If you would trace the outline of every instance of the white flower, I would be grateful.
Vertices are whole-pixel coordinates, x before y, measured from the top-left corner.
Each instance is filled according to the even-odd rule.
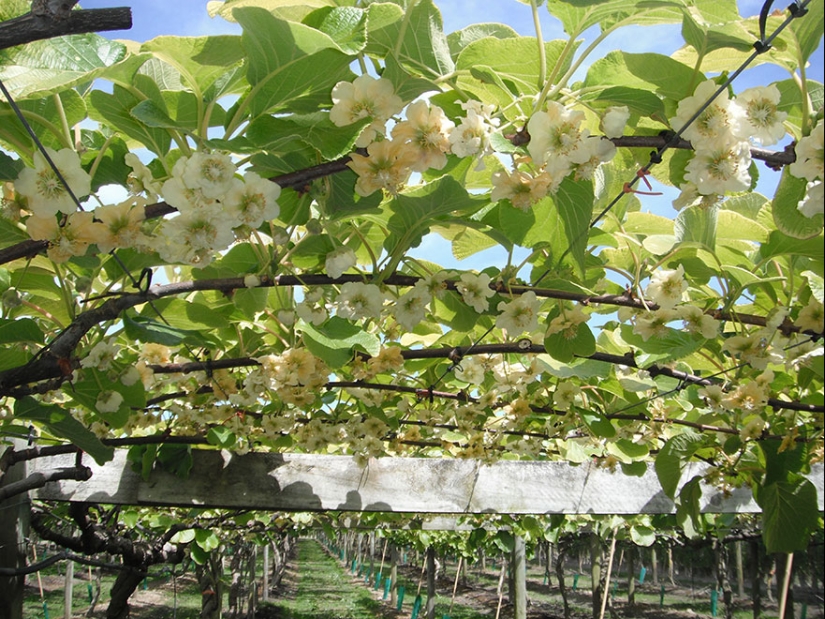
[[[111,341],[101,341],[96,344],[80,362],[81,367],[86,368],[92,368],[104,371],[109,370],[120,349],[121,348]]]
[[[47,254],[52,261],[60,263],[65,262],[73,256],[79,256],[84,254],[90,244],[106,239],[106,230],[104,225],[93,221],[93,214],[89,212],[74,212],[68,216],[66,224],[61,227],[54,216],[41,217],[34,215],[26,220],[27,231],[33,240],[49,240]]]
[[[123,396],[117,391],[110,390],[101,392],[95,403],[95,407],[99,413],[109,413],[118,411],[123,401]]]
[[[273,182],[263,178],[253,172],[246,172],[243,180],[233,179],[229,189],[222,201],[233,218],[235,225],[244,225],[254,229],[259,227],[265,221],[269,221],[278,217],[280,210],[277,200],[280,195],[280,186]]]
[[[617,151],[615,145],[608,139],[603,138],[599,136],[590,136],[581,140],[576,148],[570,153],[569,158],[572,163],[575,164],[575,180],[587,180],[592,178],[593,173],[601,163],[605,163],[613,159]]]
[[[748,89],[738,95],[735,101],[745,110],[745,128],[746,134],[752,137],[764,146],[773,145],[783,138],[786,132],[783,123],[787,117],[787,113],[778,111],[777,107],[780,101],[780,93],[775,84],[765,87],[756,87]]]
[[[426,318],[427,306],[431,299],[431,295],[423,282],[417,282],[414,287],[397,299],[395,306],[395,317],[396,321],[401,327],[407,331],[412,331],[421,322]]]
[[[529,119],[527,126],[530,136],[530,140],[527,149],[535,164],[542,165],[555,158],[567,159],[572,151],[578,148],[580,140],[589,135],[588,130],[580,130],[580,126],[585,117],[582,112],[569,110],[557,102],[549,101],[545,112],[538,112]]]
[[[328,316],[326,308],[322,305],[313,305],[305,301],[297,304],[296,303],[295,310],[300,319],[307,323],[315,325],[321,325],[327,320]]]
[[[708,208],[718,203],[723,198],[718,194],[711,193],[706,195],[699,193],[698,189],[694,183],[688,182],[680,185],[681,194],[671,203],[676,211],[689,206],[699,206],[703,208]]]
[[[261,278],[254,274],[249,274],[243,277],[244,285],[247,288],[255,288],[261,285]]]
[[[333,279],[337,279],[347,270],[355,266],[357,259],[354,251],[345,246],[336,249],[326,255],[325,262],[325,268],[327,275]]]
[[[686,168],[685,180],[695,184],[699,192],[704,195],[713,194],[723,194],[728,191],[736,192],[748,190],[751,183],[749,168],[751,161],[750,149],[747,142],[739,141],[730,141],[726,143],[716,141],[714,146],[696,150],[693,157],[689,162]]]
[[[762,433],[766,424],[765,420],[759,416],[753,416],[740,431],[740,439],[743,441],[752,440],[758,438]]]
[[[691,142],[695,149],[715,147],[719,141],[726,143],[733,139],[747,138],[747,131],[743,130],[744,110],[735,102],[730,100],[726,91],[722,91],[697,119],[682,132],[682,136]],[[693,95],[679,102],[676,116],[669,121],[675,131],[680,131],[695,114],[710,98],[718,88],[717,84],[710,79],[698,85]]]
[[[226,248],[236,240],[232,229],[219,205],[204,207],[197,210],[182,213],[170,219],[164,220],[158,229],[155,248],[165,262],[184,263],[200,267],[208,265],[216,252]]]
[[[618,138],[623,136],[626,124],[630,117],[629,109],[625,106],[610,106],[605,111],[602,121],[602,126],[605,136],[609,138]]]
[[[141,374],[139,370],[133,365],[131,365],[122,372],[119,379],[122,384],[126,386],[130,386],[136,383],[141,379]]]
[[[480,273],[478,276],[471,273],[464,273],[455,285],[456,289],[461,295],[465,303],[473,308],[476,312],[481,313],[487,310],[489,306],[489,300],[496,292],[489,287],[491,280],[490,276],[485,273]]]
[[[403,101],[395,94],[393,85],[388,79],[375,77],[365,74],[358,77],[352,82],[339,81],[332,91],[332,106],[329,117],[336,126],[347,126],[363,118],[372,118],[371,124],[366,127],[356,142],[357,147],[366,147],[374,141],[377,133],[384,134],[386,121],[403,109]]]
[[[722,350],[729,352],[732,356],[736,356],[756,369],[764,370],[769,363],[781,364],[784,360],[781,350],[769,344],[769,337],[773,334],[759,331],[749,335],[739,335],[730,337],[722,344]]]
[[[34,168],[22,168],[15,183],[15,190],[28,199],[28,208],[36,215],[43,218],[53,216],[58,212],[70,214],[78,210],[76,204],[40,151],[35,151],[33,159]],[[91,177],[82,169],[78,154],[67,147],[58,152],[46,146],[46,151],[68,185],[75,197],[79,199],[89,194],[91,190]]]
[[[581,389],[573,383],[565,381],[560,383],[557,387],[553,395],[553,404],[554,408],[564,411],[568,411],[576,399],[581,393]]]
[[[96,243],[100,251],[108,253],[114,248],[138,248],[144,244],[146,239],[141,227],[145,218],[145,199],[133,197],[116,205],[107,205],[99,207],[94,211],[94,217],[105,226],[106,233],[97,239]]]
[[[386,140],[379,142],[373,142],[367,147],[368,157],[355,153],[351,154],[351,161],[346,164],[358,175],[355,188],[357,194],[365,197],[383,188],[392,194],[396,194],[409,177],[412,171],[411,166],[417,161],[417,155],[409,144],[398,140]]]
[[[470,356],[462,359],[460,363],[455,369],[455,375],[458,379],[473,385],[481,385],[485,378],[486,368],[484,363],[480,358]]]
[[[199,189],[205,197],[215,199],[223,198],[228,191],[232,188],[236,167],[229,156],[218,153],[211,153],[195,152],[186,160],[181,178],[186,186],[191,189]]]
[[[790,166],[790,171],[794,176],[811,181],[823,179],[823,170],[825,166],[825,122],[820,120],[809,136],[801,138],[795,147],[796,159]]]
[[[719,322],[711,316],[702,311],[701,308],[690,305],[684,305],[676,308],[679,318],[684,321],[684,325],[688,332],[701,334],[705,339],[713,339],[718,335],[719,329]]]
[[[532,291],[523,294],[509,302],[501,301],[498,305],[498,309],[501,313],[496,320],[496,327],[506,331],[510,337],[523,333],[535,331],[538,327],[538,314],[541,302]]]
[[[131,194],[136,196],[145,193],[147,199],[151,201],[156,201],[161,191],[161,184],[155,181],[151,171],[135,154],[130,152],[124,156],[124,162],[132,168],[132,172],[127,179],[127,185]]]
[[[825,207],[825,184],[821,181],[816,181],[807,183],[806,193],[803,199],[799,204],[797,208],[803,215],[809,218],[823,214]]]
[[[511,173],[502,170],[494,172],[491,179],[493,187],[490,197],[491,201],[496,202],[503,199],[509,200],[514,207],[526,211],[546,196],[549,190],[556,191],[563,177],[558,178],[555,184],[549,174],[543,172],[534,176],[516,169]]]
[[[337,301],[337,315],[344,318],[356,320],[364,318],[379,318],[385,297],[377,285],[358,282],[346,282],[341,288]]]
[[[812,297],[806,306],[800,311],[794,324],[801,329],[821,333],[825,330],[825,309],[821,303]]]
[[[461,102],[461,106],[467,113],[459,125],[453,128],[449,135],[449,139],[452,153],[460,157],[467,157],[487,154],[492,151],[489,146],[489,136],[499,123],[498,119],[492,119],[491,115],[495,108],[491,105],[486,105],[473,100],[465,102]]]
[[[455,126],[453,122],[449,120],[442,109],[437,106],[430,106],[425,100],[412,102],[407,108],[406,113],[407,120],[397,123],[392,131],[392,138],[408,142],[417,154],[417,161],[410,166],[415,171],[424,171],[430,168],[441,170],[446,164],[447,160],[446,154],[450,149],[449,135]]]
[[[663,309],[659,309],[636,317],[633,332],[639,335],[646,341],[651,337],[662,337],[668,333],[668,324],[677,319],[678,315],[676,311],[672,309]]]
[[[687,290],[688,284],[684,277],[684,268],[681,264],[674,270],[658,270],[652,274],[650,281],[646,289],[646,295],[662,309],[672,309],[682,301],[682,296]]]

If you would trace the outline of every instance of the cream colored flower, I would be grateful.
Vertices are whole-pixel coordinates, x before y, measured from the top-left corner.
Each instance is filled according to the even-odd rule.
[[[684,321],[684,325],[687,331],[693,333],[697,333],[708,339],[713,339],[719,334],[719,322],[711,316],[707,314],[698,307],[690,305],[683,305],[676,308],[679,318]]]
[[[745,110],[745,126],[746,135],[752,137],[764,146],[773,145],[783,138],[786,132],[783,124],[788,113],[779,111],[777,106],[780,102],[780,93],[776,85],[772,84],[766,87],[756,87],[745,90],[736,97],[736,103]]]
[[[589,136],[580,141],[577,148],[570,153],[569,158],[574,165],[574,178],[577,180],[589,180],[600,164],[608,162],[613,159],[616,153],[616,147],[610,140],[597,136]]]
[[[589,135],[588,131],[579,128],[585,117],[582,112],[567,109],[563,105],[551,100],[547,105],[546,111],[533,114],[529,120],[527,127],[531,138],[527,148],[534,162],[538,165],[542,165],[555,158],[569,159],[571,152],[578,148],[580,140]]]
[[[246,172],[243,181],[235,178],[222,201],[229,213],[234,219],[234,226],[243,225],[253,229],[258,228],[265,221],[270,221],[278,217],[280,210],[277,200],[281,190],[279,185],[252,172]]]
[[[447,160],[446,153],[450,151],[449,135],[455,126],[438,106],[431,106],[425,101],[416,101],[408,106],[406,112],[407,120],[397,123],[392,131],[392,140],[400,140],[408,143],[416,154],[416,161],[410,167],[415,171],[424,171],[431,168],[441,170],[446,164]]]
[[[688,284],[684,277],[684,268],[681,264],[674,270],[669,270],[661,269],[654,272],[646,289],[646,296],[663,309],[671,309],[681,302],[683,295],[688,290]]]
[[[808,304],[800,311],[794,324],[801,329],[821,333],[825,330],[825,309],[821,303],[812,297]]]
[[[78,207],[41,152],[36,151],[33,158],[34,168],[22,168],[15,183],[16,191],[27,198],[29,210],[35,215],[42,218],[53,216],[59,212],[67,214],[75,213]],[[78,154],[67,147],[59,151],[46,147],[46,151],[73,193],[78,200],[91,192],[91,178],[81,167]]]
[[[568,340],[577,334],[579,325],[588,322],[590,315],[582,311],[581,307],[577,305],[575,307],[566,309],[561,313],[550,321],[545,335],[551,335],[557,333],[562,333]]]
[[[337,126],[346,126],[364,118],[372,119],[372,123],[366,127],[356,142],[357,147],[366,147],[375,140],[377,133],[384,134],[386,121],[403,109],[403,101],[395,94],[393,85],[388,79],[375,77],[365,74],[358,77],[352,82],[338,82],[332,91],[333,106],[330,111],[330,120]]]
[[[132,172],[127,179],[127,184],[130,194],[137,196],[143,194],[150,202],[156,202],[161,190],[161,184],[155,180],[150,169],[133,153],[129,152],[124,156],[124,160],[127,165],[132,168]]]
[[[181,178],[186,186],[191,189],[199,189],[205,197],[213,199],[221,199],[232,188],[236,167],[229,156],[218,153],[195,152],[187,159],[183,158],[179,161],[186,160]]]
[[[118,392],[113,390],[101,392],[95,403],[95,407],[99,413],[109,413],[118,411],[123,401],[123,396]]]
[[[747,138],[747,131],[744,126],[745,112],[735,101],[730,100],[727,91],[723,91],[713,101],[681,135],[690,141],[695,149],[718,148],[720,143],[726,144],[733,140],[737,141]],[[670,120],[671,127],[677,131],[681,130],[695,114],[711,97],[719,88],[713,80],[706,80],[698,85],[693,95],[679,102],[676,116]]]
[[[525,211],[545,197],[550,189],[552,181],[550,175],[544,172],[534,176],[518,170],[512,172],[496,171],[492,176],[492,183],[493,187],[490,198],[493,203],[506,198],[515,207]],[[557,189],[560,179],[554,185],[553,190]]]
[[[605,136],[609,138],[618,138],[623,136],[626,124],[630,117],[629,109],[625,106],[611,106],[606,109],[602,119],[602,126]]]
[[[464,273],[455,285],[456,289],[461,295],[464,302],[473,308],[476,312],[481,313],[487,310],[489,306],[489,300],[496,292],[490,288],[491,277],[485,273],[481,273],[477,275],[470,273]]]
[[[814,128],[810,135],[800,139],[795,148],[796,159],[790,166],[790,172],[795,176],[809,181],[822,180],[825,167],[825,122],[820,120]]]
[[[231,226],[219,205],[215,205],[183,213],[163,221],[157,232],[155,248],[165,262],[182,263],[202,267],[210,263],[216,252],[227,248],[235,241]]]
[[[679,318],[676,310],[660,308],[660,309],[637,316],[635,322],[633,331],[642,337],[645,342],[652,337],[662,337],[668,333],[668,324]]]
[[[492,118],[492,113],[496,107],[472,100],[459,104],[467,113],[458,126],[451,131],[449,137],[452,153],[460,157],[482,156],[491,152],[489,137],[498,125],[500,120]]]
[[[97,208],[94,212],[94,217],[105,226],[105,235],[97,240],[98,249],[102,252],[108,252],[115,248],[137,248],[145,243],[145,236],[142,230],[142,225],[145,219],[145,199],[133,197],[116,205],[108,205]]]
[[[676,211],[689,206],[698,206],[701,208],[709,208],[719,203],[723,197],[719,194],[711,193],[706,195],[700,194],[697,187],[693,182],[688,182],[680,185],[681,194],[671,203]]]
[[[694,183],[700,194],[723,194],[729,191],[734,192],[740,192],[749,189],[751,182],[749,171],[751,160],[750,149],[747,142],[737,140],[725,142],[716,139],[713,146],[697,149],[686,168],[685,180]]]
[[[431,295],[424,284],[418,281],[416,285],[405,293],[396,301],[394,309],[396,322],[404,329],[411,332],[420,323],[425,319],[428,305],[431,299]]]
[[[799,204],[797,208],[803,215],[809,218],[813,217],[817,215],[822,215],[825,210],[825,184],[821,181],[816,181],[807,183],[806,193],[803,199]]]
[[[336,249],[326,255],[325,262],[325,270],[328,276],[334,279],[339,278],[346,271],[355,266],[357,258],[353,250],[345,246]]]
[[[84,212],[76,212],[69,215],[64,226],[60,226],[54,216],[44,217],[32,216],[27,219],[26,223],[27,229],[32,239],[37,240],[45,240],[50,243],[46,254],[55,262],[60,263],[65,262],[73,256],[84,255],[89,245],[105,237],[106,232],[102,224],[94,222],[92,213]]]
[[[532,291],[521,295],[509,302],[501,301],[498,305],[499,315],[496,320],[496,327],[506,331],[509,337],[513,337],[522,333],[535,331],[538,327],[538,315],[540,308],[541,302]]]
[[[368,157],[355,153],[351,154],[351,161],[347,164],[358,176],[355,187],[356,193],[361,196],[368,196],[382,188],[395,195],[411,174],[411,167],[417,159],[415,152],[404,142],[384,140],[380,142],[373,142],[367,147]]]
[[[358,320],[364,318],[379,318],[385,297],[377,285],[358,282],[346,282],[342,287],[336,303],[337,315],[347,319]]]
[[[120,349],[113,341],[101,341],[96,344],[80,362],[81,367],[86,368],[94,368],[102,371],[106,371],[110,369]]]
[[[581,394],[581,389],[576,385],[568,381],[562,381],[557,387],[553,395],[553,408],[567,412]]]

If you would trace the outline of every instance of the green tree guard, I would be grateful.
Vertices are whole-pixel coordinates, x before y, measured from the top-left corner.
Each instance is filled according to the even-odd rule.
[[[387,600],[391,588],[392,582],[390,578],[385,578],[384,581],[383,597],[382,598],[383,600]]]
[[[718,592],[715,588],[711,590],[710,606],[711,616],[715,617],[717,616],[718,596]]]
[[[660,594],[660,608],[664,606],[665,586],[661,585]]]
[[[372,573],[372,567],[368,568],[366,573],[365,576],[365,584],[369,584],[371,579]]]
[[[419,593],[415,599],[412,610],[411,619],[417,619],[421,609],[422,603],[422,597]]]
[[[93,599],[93,588],[91,583],[87,583],[87,587],[88,599],[90,605]]]
[[[42,604],[43,608],[44,619],[50,619],[50,617],[47,602],[44,600]]]
[[[144,578],[143,582],[142,583],[142,588],[144,591],[148,589],[148,578]],[[89,585],[90,587],[92,586],[90,585]]]
[[[377,590],[381,587],[382,580],[382,576],[381,572],[376,572],[374,584],[374,589]]]
[[[645,577],[647,572],[646,567],[642,566],[640,569],[638,583],[639,581],[639,585],[645,584],[644,583]]]
[[[403,586],[399,586],[397,592],[397,610],[399,611],[401,610],[405,593],[405,587]]]
[[[572,589],[574,591],[576,591],[578,582],[580,576],[581,575],[577,573],[575,574],[574,575]]]
[[[801,611],[801,614],[800,619],[807,619],[807,604],[803,603]]]
[[[353,559],[351,565],[351,572],[354,573],[356,572],[357,566],[357,559]]]

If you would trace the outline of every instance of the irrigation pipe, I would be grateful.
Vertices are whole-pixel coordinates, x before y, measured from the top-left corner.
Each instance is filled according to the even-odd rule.
[[[608,561],[608,565],[604,588],[602,592],[602,599],[599,619],[604,619],[607,600],[609,593],[610,581],[615,550],[616,545],[617,529],[614,529]]]

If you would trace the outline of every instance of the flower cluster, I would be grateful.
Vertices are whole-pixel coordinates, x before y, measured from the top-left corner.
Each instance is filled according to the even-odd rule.
[[[821,119],[816,125],[810,135],[800,139],[795,148],[796,158],[795,162],[791,164],[790,171],[792,175],[809,181],[806,190],[806,195],[797,208],[801,213],[809,218],[819,214],[823,214],[825,207],[825,186],[823,182],[823,169],[825,165],[825,123]]]
[[[714,203],[719,195],[747,190],[751,183],[749,168],[751,161],[749,138],[764,146],[775,144],[785,135],[784,121],[788,114],[778,110],[781,95],[775,85],[751,88],[731,99],[726,91],[721,92],[711,103],[707,104],[719,87],[713,80],[706,80],[697,86],[693,95],[681,101],[678,106],[676,116],[670,119],[671,126],[691,142],[695,154],[686,167],[685,183],[681,185],[682,195],[673,203],[677,209],[689,205]]]
[[[118,204],[100,206],[92,212],[77,212],[77,205],[41,153],[35,153],[34,168],[23,168],[15,184],[16,191],[26,199],[31,215],[25,222],[31,239],[49,241],[48,256],[56,262],[64,262],[71,257],[85,254],[89,245],[95,244],[99,251],[107,252],[117,248],[131,248],[140,251],[157,251],[166,262],[203,266],[209,263],[216,252],[227,248],[239,236],[278,216],[279,186],[249,171],[242,179],[236,176],[236,167],[229,156],[218,153],[195,152],[191,156],[178,158],[171,175],[162,185],[152,177],[151,171],[132,153],[126,154],[125,161],[134,170],[127,181],[132,196]],[[91,179],[81,167],[78,154],[68,148],[58,152],[46,150],[77,199],[90,193]],[[152,232],[145,227],[145,208],[149,200],[156,200],[161,196],[179,211],[175,216],[160,221]],[[55,217],[59,212],[65,216],[60,220]]]
[[[248,375],[245,380],[243,393],[231,398],[233,402],[244,405],[251,405],[267,392],[277,396],[283,402],[297,406],[305,406],[311,404],[318,398],[321,389],[328,379],[329,371],[325,364],[306,349],[300,348],[291,348],[278,355],[267,355],[255,359],[261,365]]]

